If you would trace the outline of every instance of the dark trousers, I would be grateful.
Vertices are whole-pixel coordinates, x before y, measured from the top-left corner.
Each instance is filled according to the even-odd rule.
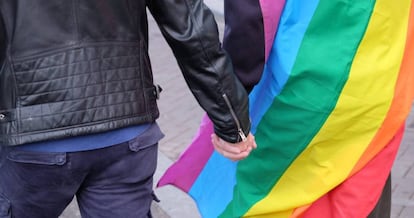
[[[369,215],[368,218],[390,218],[391,216],[391,188],[392,190],[391,183],[391,175],[389,175],[379,200],[377,204],[373,210]]]
[[[12,217],[21,218],[54,218],[59,216],[76,195],[82,217],[117,218],[126,218],[131,217],[138,218],[151,217],[150,208],[153,198],[153,175],[156,169],[157,153],[157,143],[159,138],[149,137],[144,135],[133,140],[106,148],[81,152],[59,153],[33,152],[17,150],[12,148],[0,147],[0,218]]]

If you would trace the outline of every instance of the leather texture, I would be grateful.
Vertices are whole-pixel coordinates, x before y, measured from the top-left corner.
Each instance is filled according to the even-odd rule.
[[[173,51],[187,83],[200,104],[205,109],[215,125],[215,132],[225,140],[232,142],[240,141],[237,123],[246,135],[250,130],[247,93],[234,74],[231,62],[219,41],[217,27],[212,12],[199,0],[91,0],[85,1],[69,0],[44,1],[40,0],[2,0],[0,4],[0,115],[0,145],[15,145],[102,132],[110,130],[154,121],[159,115],[156,103],[157,92],[154,85],[148,51],[147,9],[148,7]],[[231,103],[230,109],[222,96],[227,95]]]

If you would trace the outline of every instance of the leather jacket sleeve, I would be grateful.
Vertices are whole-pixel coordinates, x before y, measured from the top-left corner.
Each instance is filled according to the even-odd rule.
[[[207,113],[214,124],[215,132],[221,138],[229,142],[239,142],[250,132],[250,121],[248,113],[248,97],[245,90],[233,72],[233,68],[230,60],[227,54],[223,49],[219,40],[217,25],[211,11],[199,0],[148,0],[148,6],[162,33],[171,47],[181,69],[185,79],[192,92],[200,104]]]

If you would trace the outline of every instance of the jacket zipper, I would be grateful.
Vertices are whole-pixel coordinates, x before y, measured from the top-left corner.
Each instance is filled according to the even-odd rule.
[[[222,96],[228,107],[230,111],[231,115],[233,118],[236,124],[237,130],[238,128],[238,133],[242,140],[242,141],[246,141],[247,139],[247,138],[242,129],[238,118],[237,117],[235,112],[234,111],[229,99],[226,94],[223,94]]]
[[[76,27],[76,40],[77,46],[79,46],[81,37],[80,34],[80,29],[78,19],[79,19],[78,16],[78,1],[76,0],[72,0],[73,19],[73,21]]]

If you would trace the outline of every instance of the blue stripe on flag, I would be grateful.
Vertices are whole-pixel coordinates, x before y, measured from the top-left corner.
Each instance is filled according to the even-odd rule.
[[[203,218],[217,218],[224,210],[233,197],[233,191],[236,181],[236,174],[237,162],[234,162],[224,157],[215,151],[213,153],[198,177],[189,191],[189,193],[197,203],[198,208]]]
[[[268,61],[265,66],[264,72],[260,81],[253,90],[250,95],[250,106],[251,110],[250,115],[252,119],[252,131],[254,134],[261,119],[272,103],[275,97],[279,94],[286,83],[292,69],[303,38],[313,15],[316,10],[319,0],[287,0],[286,4],[281,17],[274,44],[269,55]]]

